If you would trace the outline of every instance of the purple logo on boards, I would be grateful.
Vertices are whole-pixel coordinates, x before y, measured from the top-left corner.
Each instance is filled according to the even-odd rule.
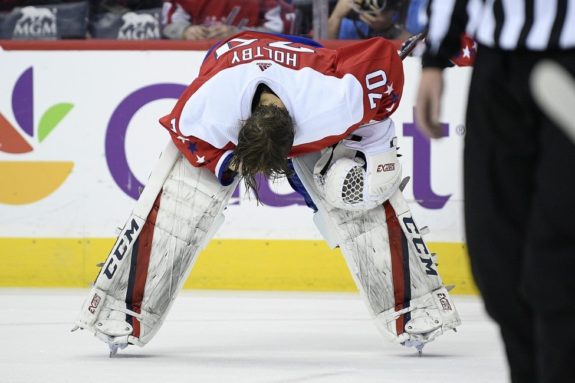
[[[125,140],[128,127],[131,120],[138,110],[149,103],[160,99],[171,98],[177,99],[181,94],[185,90],[186,86],[179,84],[167,84],[157,84],[144,87],[137,90],[128,95],[117,107],[114,111],[110,119],[106,132],[105,142],[106,160],[112,176],[114,180],[121,190],[131,197],[137,199],[144,185],[137,179],[131,170],[127,161]]]
[[[414,113],[414,123],[403,123],[403,135],[406,137],[413,137],[413,192],[415,200],[423,207],[429,209],[441,209],[447,202],[451,195],[443,196],[435,194],[431,188],[431,149],[430,140],[421,133],[418,129],[415,120],[415,110]],[[443,131],[443,136],[449,136],[449,124],[441,124]]]

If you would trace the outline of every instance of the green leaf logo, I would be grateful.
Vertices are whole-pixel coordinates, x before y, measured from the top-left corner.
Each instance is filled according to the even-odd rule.
[[[73,104],[67,103],[60,103],[54,105],[47,110],[40,119],[38,131],[38,138],[39,142],[43,142],[45,138],[49,135],[58,124],[69,112],[73,108]]]

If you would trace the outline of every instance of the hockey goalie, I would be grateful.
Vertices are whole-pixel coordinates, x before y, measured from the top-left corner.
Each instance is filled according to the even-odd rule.
[[[223,211],[240,180],[257,195],[256,174],[261,173],[269,177],[287,176],[291,185],[305,197],[307,203],[314,211],[314,221],[329,245],[340,248],[356,284],[380,332],[392,341],[421,350],[424,345],[448,330],[454,329],[461,323],[456,308],[437,271],[434,256],[429,251],[402,195],[402,172],[398,156],[394,125],[390,117],[400,103],[404,81],[402,63],[394,44],[381,38],[367,39],[335,50],[323,48],[312,39],[247,31],[238,34],[212,47],[205,58],[198,76],[180,97],[170,114],[159,120],[171,138],[126,224],[101,269],[76,321],[76,326],[90,331],[110,346],[112,354],[129,344],[144,346],[159,329],[199,254],[224,220]]]

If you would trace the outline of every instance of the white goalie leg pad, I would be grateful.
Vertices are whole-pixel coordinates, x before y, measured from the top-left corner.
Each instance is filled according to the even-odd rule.
[[[321,224],[320,231],[331,245],[340,247],[354,280],[378,327],[386,337],[408,346],[420,346],[436,338],[439,334],[460,324],[459,316],[446,290],[437,271],[433,256],[428,250],[419,230],[412,217],[408,206],[399,189],[382,205],[366,211],[353,211],[336,208],[326,201],[314,183],[313,169],[320,155],[315,152],[293,160],[295,170],[318,209],[314,222]],[[448,302],[451,310],[442,309],[441,302]],[[446,295],[442,301],[434,298],[440,293]]]
[[[164,183],[171,171],[180,154],[175,145],[170,141],[160,156],[159,160],[152,172],[144,189],[141,194],[131,215],[119,235],[94,284],[84,303],[79,316],[76,321],[76,328],[93,328],[107,298],[107,292],[115,280],[114,276],[117,269],[122,267],[131,251],[132,247],[143,227],[147,217],[151,210],[158,195],[161,191]]]
[[[128,230],[123,231],[99,274],[76,323],[78,327],[90,330],[99,338],[112,345],[136,344],[143,347],[157,332],[177,294],[190,273],[199,253],[223,222],[223,212],[238,182],[225,187],[206,169],[193,167],[184,157],[178,154],[166,177],[160,172],[151,175],[149,186],[155,178],[163,178],[161,186],[156,189],[156,195],[143,220],[133,227],[128,221]],[[135,211],[140,207],[142,196],[138,201]]]

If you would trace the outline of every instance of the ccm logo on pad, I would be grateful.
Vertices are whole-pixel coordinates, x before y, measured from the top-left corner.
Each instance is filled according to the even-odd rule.
[[[88,309],[92,314],[94,314],[101,300],[101,297],[97,294],[95,294],[92,300]]]
[[[377,172],[383,172],[394,171],[395,169],[395,164],[393,163],[388,163],[386,164],[379,164],[377,167]]]
[[[112,278],[125,255],[131,247],[132,243],[136,240],[141,230],[141,227],[135,219],[131,216],[130,222],[126,225],[118,238],[111,254],[103,271],[108,279],[112,279]]]
[[[444,311],[445,310],[451,311],[452,309],[452,308],[445,294],[441,293],[438,293],[437,296],[439,299],[439,301]]]

